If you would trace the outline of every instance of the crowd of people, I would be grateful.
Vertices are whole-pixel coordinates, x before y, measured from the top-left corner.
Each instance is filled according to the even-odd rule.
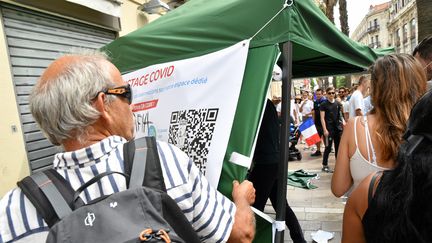
[[[341,86],[340,88],[317,89],[313,95],[303,92],[303,100],[299,102],[301,108],[306,99],[313,100],[314,106],[311,113],[318,133],[324,143],[324,154],[321,153],[321,144],[317,142],[315,151],[310,156],[322,156],[322,172],[332,172],[331,190],[335,196],[348,198],[344,214],[342,242],[432,242],[432,236],[428,198],[432,192],[429,179],[432,174],[429,149],[432,138],[432,132],[429,125],[432,121],[432,93],[430,92],[432,80],[432,35],[421,41],[412,54],[391,54],[377,59],[365,75],[361,76],[351,90]],[[328,166],[328,155],[333,148],[336,159],[334,171]],[[302,114],[298,106],[293,106],[294,114]],[[297,117],[300,122],[310,117]]]

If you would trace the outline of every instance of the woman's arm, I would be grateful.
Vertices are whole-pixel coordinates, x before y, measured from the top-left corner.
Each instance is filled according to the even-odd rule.
[[[349,149],[351,140],[354,140],[354,119],[350,119],[344,129],[339,147],[337,159],[335,164],[335,168],[334,173],[332,177],[331,186],[332,193],[337,197],[339,197],[345,194],[349,190],[353,183],[353,181],[350,170],[350,153]]]
[[[373,173],[364,179],[360,184],[353,192],[348,200],[345,208],[343,218],[342,243],[361,243],[366,242],[365,236],[363,228],[362,221],[364,215],[368,207],[368,190],[369,186]]]

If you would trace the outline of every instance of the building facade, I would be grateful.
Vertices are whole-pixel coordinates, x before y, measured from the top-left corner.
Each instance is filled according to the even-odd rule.
[[[394,47],[397,53],[411,53],[417,44],[418,42],[417,17],[417,10],[415,0],[392,0],[382,4],[371,6],[369,12],[363,19],[352,34],[350,38],[374,48]]]
[[[352,33],[351,38],[359,42],[372,48],[383,48],[391,46],[391,42],[389,38],[389,32],[387,26],[389,19],[391,2],[387,2],[381,4],[375,5],[371,5],[369,11],[356,28]]]
[[[390,10],[390,16],[389,21],[387,26],[390,34],[390,40],[391,46],[394,46],[397,53],[409,53],[411,54],[418,42],[417,17],[417,9],[416,5],[415,0],[392,0]]]
[[[2,88],[0,94],[0,109],[2,113],[0,121],[0,198],[20,179],[34,171],[41,169],[51,164],[53,155],[62,149],[51,144],[41,132],[30,113],[28,100],[30,92],[45,68],[54,60],[62,54],[70,51],[74,48],[84,48],[97,49],[119,37],[133,31],[159,17],[160,13],[152,14],[143,11],[145,4],[151,0],[46,0],[42,1],[34,0],[0,0],[0,80]],[[176,7],[183,1],[170,1],[170,7]],[[95,10],[94,5],[113,11],[105,11]]]

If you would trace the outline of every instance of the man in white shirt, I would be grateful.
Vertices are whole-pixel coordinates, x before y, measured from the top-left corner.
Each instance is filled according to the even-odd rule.
[[[364,108],[364,102],[363,98],[366,93],[368,88],[369,88],[370,82],[368,78],[366,76],[362,75],[359,80],[357,89],[352,95],[349,101],[349,118],[352,118],[356,116],[361,116],[365,115]]]
[[[302,94],[303,101],[301,105],[300,106],[300,112],[302,115],[302,120],[303,122],[309,118],[312,118],[312,112],[314,107],[313,101],[309,99],[309,92],[305,90]]]
[[[293,96],[290,101],[290,116],[292,119],[293,125],[297,126],[299,122],[298,115],[298,110],[296,107],[296,106]],[[279,97],[273,97],[272,102],[275,105],[278,117],[282,116],[281,115],[281,104],[282,106],[281,98]]]
[[[345,121],[347,121],[349,116],[349,102],[347,98],[348,93],[349,93],[347,88],[345,87],[340,87],[339,89],[339,93],[338,93],[341,100],[341,102],[343,110],[343,117]]]
[[[366,115],[369,111],[371,111],[373,107],[371,100],[371,95],[369,95],[365,98],[364,99],[364,111]]]

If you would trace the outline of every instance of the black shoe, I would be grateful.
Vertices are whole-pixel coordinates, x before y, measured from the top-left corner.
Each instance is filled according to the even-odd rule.
[[[317,151],[311,154],[310,156],[313,157],[318,157],[322,156],[321,152],[317,150]]]
[[[333,173],[333,170],[331,169],[327,166],[323,166],[322,171],[323,172],[329,173]]]

